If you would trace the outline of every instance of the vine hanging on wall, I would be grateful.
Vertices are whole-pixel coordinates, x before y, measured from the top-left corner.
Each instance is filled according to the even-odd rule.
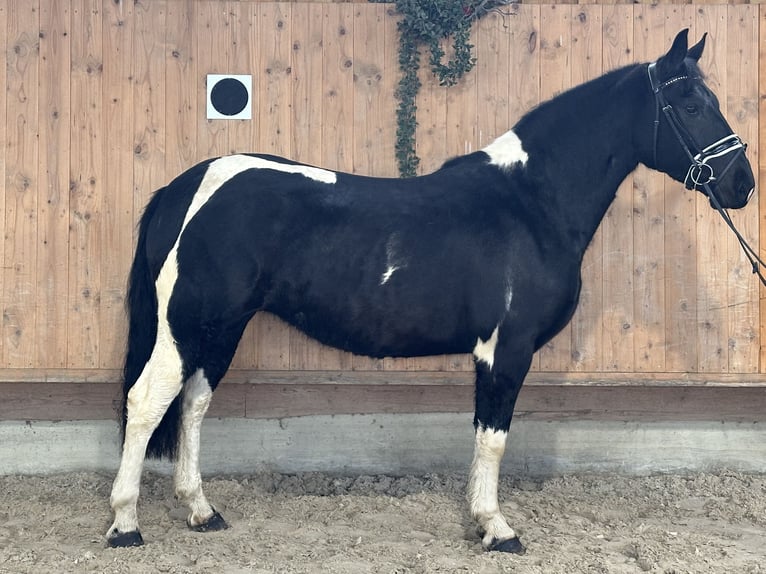
[[[423,44],[430,52],[429,63],[432,71],[442,86],[452,86],[473,68],[476,61],[472,54],[473,46],[469,43],[470,29],[473,22],[489,12],[499,10],[501,6],[518,3],[518,0],[406,0],[395,0],[396,10],[402,17],[398,23],[399,43],[398,58],[401,76],[395,95],[399,103],[396,114],[397,126],[395,152],[401,177],[415,176],[419,161],[415,150],[416,116],[416,100],[421,84],[418,75],[420,64],[420,48]],[[442,41],[452,38],[452,54],[450,59],[444,64],[445,53],[442,47]],[[381,2],[385,0],[369,0],[373,2]]]

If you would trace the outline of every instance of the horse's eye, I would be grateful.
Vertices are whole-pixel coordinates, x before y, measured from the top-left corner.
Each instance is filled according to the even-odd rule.
[[[696,115],[698,112],[698,106],[695,104],[689,104],[685,106],[685,108],[686,112],[690,115]]]

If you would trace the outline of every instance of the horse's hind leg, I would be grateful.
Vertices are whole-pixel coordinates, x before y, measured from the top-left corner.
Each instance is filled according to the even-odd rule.
[[[202,369],[198,369],[186,383],[183,396],[178,458],[175,466],[174,479],[176,496],[191,510],[186,521],[191,529],[201,532],[226,529],[228,525],[220,514],[208,502],[203,492],[199,462],[200,436],[202,422],[211,400],[213,391]]]
[[[525,549],[501,512],[498,499],[499,472],[516,400],[531,361],[532,352],[513,349],[503,338],[503,333],[496,330],[488,341],[479,341],[474,352],[476,372],[475,449],[468,483],[468,498],[471,514],[477,522],[482,536],[484,549],[523,554]]]
[[[180,355],[172,342],[158,338],[152,355],[134,386],[130,390],[127,397],[127,418],[121,463],[112,490],[110,501],[115,516],[114,521],[107,533],[107,540],[110,547],[138,546],[143,543],[138,526],[136,506],[139,493],[141,473],[149,439],[172,402],[181,390],[183,373]]]
[[[204,334],[194,333],[189,340],[179,339],[180,348],[201,349],[195,362],[199,366],[184,385],[178,455],[174,472],[175,492],[180,501],[190,509],[186,524],[193,530],[202,532],[226,529],[229,525],[208,501],[203,492],[199,460],[201,427],[215,388],[223,377],[234,355],[243,331],[254,312],[250,311],[228,321],[220,320],[216,323],[196,318],[200,324],[207,324],[208,328]],[[194,339],[202,336],[201,340]]]

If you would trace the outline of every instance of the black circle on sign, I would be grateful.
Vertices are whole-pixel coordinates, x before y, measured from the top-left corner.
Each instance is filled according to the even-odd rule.
[[[232,116],[239,114],[246,106],[248,102],[248,91],[242,82],[233,78],[225,78],[218,81],[212,88],[210,97],[212,105],[216,111],[223,115]]]

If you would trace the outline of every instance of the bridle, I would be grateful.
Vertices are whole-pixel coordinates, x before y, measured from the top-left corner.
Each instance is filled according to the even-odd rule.
[[[740,156],[745,154],[747,146],[738,135],[733,133],[703,148],[698,145],[665,97],[663,89],[677,82],[689,79],[687,75],[675,76],[661,83],[657,76],[656,62],[648,65],[648,75],[651,87],[655,97],[656,107],[654,126],[653,157],[654,165],[657,165],[658,136],[661,110],[684,152],[691,162],[684,181],[686,188],[703,191],[708,197],[712,205],[719,213],[727,225],[734,233],[752,266],[753,273],[757,274],[762,283],[766,286],[766,278],[761,272],[759,266],[766,266],[757,253],[746,241],[734,225],[727,211],[722,207],[710,183],[722,178]],[[732,154],[726,166],[717,174],[709,161],[726,156]],[[693,154],[692,149],[700,150]],[[700,79],[698,76],[691,79]]]

